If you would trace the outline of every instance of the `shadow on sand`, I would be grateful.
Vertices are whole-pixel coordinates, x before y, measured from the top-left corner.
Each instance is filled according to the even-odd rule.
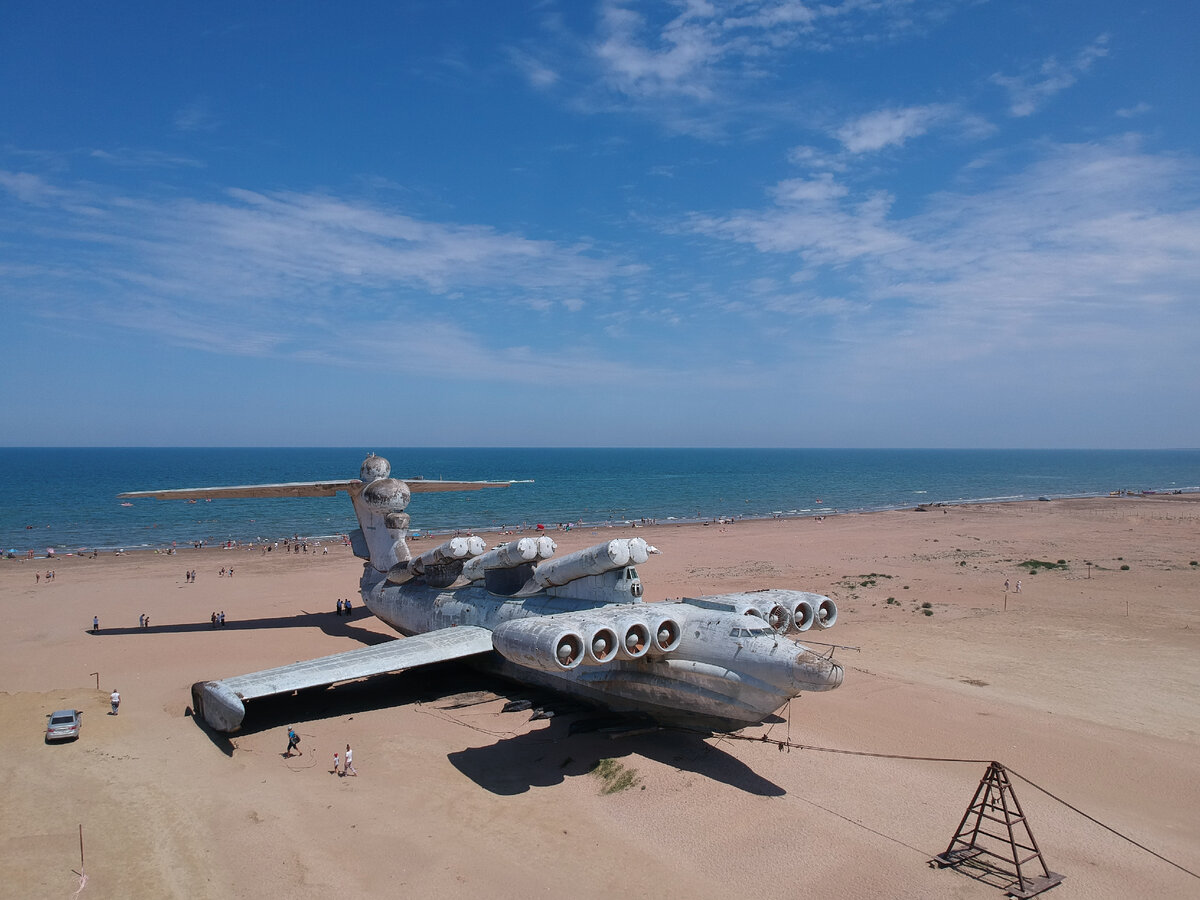
[[[98,632],[88,629],[87,634],[96,636],[174,634],[203,632],[306,627],[317,628],[328,635],[352,637],[367,646],[394,639],[390,636],[355,627],[351,623],[356,619],[361,621],[374,618],[365,611],[356,612],[354,617],[340,617],[333,613],[324,612],[314,613],[302,612],[297,615],[248,619],[227,619],[224,625],[215,626],[208,620],[200,622],[153,625],[146,627],[112,628],[101,628]]]
[[[569,730],[575,715],[552,718],[549,728],[530,732],[485,746],[448,753],[448,759],[461,772],[490,793],[509,796],[523,793],[535,787],[549,787],[563,782],[566,778],[590,773],[601,760],[641,756],[680,770],[691,772],[757,796],[781,796],[786,793],[783,788],[757,774],[745,764],[722,749],[707,742],[703,735],[665,730],[619,736],[607,736],[599,732],[571,734]]]
[[[359,713],[418,703],[434,707],[439,715],[452,717],[455,709],[499,699],[532,701],[533,706],[555,711],[548,727],[525,732],[514,737],[487,738],[493,742],[448,753],[446,758],[464,775],[492,794],[511,796],[561,783],[568,777],[588,774],[600,760],[637,755],[683,771],[689,771],[758,796],[783,796],[784,789],[754,772],[750,767],[699,734],[662,730],[614,736],[588,727],[613,722],[611,715],[580,707],[574,701],[507,682],[459,663],[449,662],[331,687],[307,689],[292,694],[263,698],[248,705],[245,727],[236,735],[226,735],[209,729],[198,716],[194,719],[218,749],[231,756],[238,736],[279,730],[281,751],[286,742],[285,729],[291,724],[303,735],[302,723],[354,716]],[[464,727],[462,744],[479,738]],[[508,721],[523,728],[528,719],[515,717]],[[632,728],[641,724],[634,720],[625,720]]]

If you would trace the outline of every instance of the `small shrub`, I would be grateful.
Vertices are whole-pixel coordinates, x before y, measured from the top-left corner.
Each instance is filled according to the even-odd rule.
[[[926,601],[921,604],[922,608],[927,610],[932,608],[932,606],[931,602]]]
[[[1130,566],[1128,564],[1124,564],[1120,566],[1120,570],[1123,571],[1128,571],[1130,570]]]
[[[933,610],[931,609],[924,609],[923,611],[924,615],[928,616],[932,616],[933,614]]]
[[[1061,566],[1065,566],[1066,564],[1066,560],[1064,559],[1059,559],[1058,561],[1057,559],[1057,564]]]
[[[632,787],[640,782],[635,769],[627,768],[615,760],[606,758],[599,760],[590,772],[601,780],[603,786],[601,790],[602,794],[612,794]]]
[[[1195,566],[1200,566],[1200,561],[1199,561],[1194,560],[1190,562],[1190,566],[1197,567]]]

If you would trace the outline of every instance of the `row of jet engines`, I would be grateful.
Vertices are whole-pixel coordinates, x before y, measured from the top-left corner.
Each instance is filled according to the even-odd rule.
[[[601,665],[617,660],[629,660],[668,655],[679,647],[687,618],[709,610],[759,618],[776,633],[805,632],[815,624],[821,629],[834,626],[838,614],[834,601],[826,596],[797,591],[771,590],[706,598],[689,598],[675,604],[635,604],[617,604],[592,610],[510,620],[493,629],[494,649],[512,662],[546,671],[567,671],[582,665]]]

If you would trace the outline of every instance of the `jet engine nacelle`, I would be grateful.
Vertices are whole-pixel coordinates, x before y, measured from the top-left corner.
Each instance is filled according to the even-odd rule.
[[[651,649],[655,656],[672,652],[678,648],[682,639],[682,628],[679,620],[668,614],[647,612],[647,619],[650,626],[653,644]]]
[[[793,606],[789,595],[795,592],[777,591],[759,591],[689,599],[687,603],[703,608],[727,611],[759,618],[763,620],[777,633],[786,632],[793,624]]]
[[[830,598],[823,596],[817,606],[815,620],[818,627],[822,629],[833,627],[837,619],[837,608],[835,602]]]
[[[585,637],[585,646],[584,665],[598,665],[607,663],[617,658],[621,644],[617,631],[610,622],[589,618],[580,618],[575,620],[578,625],[578,629]]]
[[[643,616],[620,615],[611,621],[611,625],[616,631],[619,637],[617,658],[627,660],[635,660],[643,657],[653,648],[653,634],[648,620]]]
[[[545,671],[558,672],[574,669],[584,661],[586,653],[584,637],[574,623],[547,618],[534,618],[513,620],[500,624],[492,633],[493,648],[508,660],[520,665]]]

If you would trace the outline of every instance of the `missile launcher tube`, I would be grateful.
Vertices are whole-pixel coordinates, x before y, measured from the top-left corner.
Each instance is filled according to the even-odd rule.
[[[500,545],[489,551],[473,558],[464,564],[462,576],[471,581],[483,580],[485,570],[514,568],[541,558],[545,558],[552,554],[555,547],[554,541],[544,537],[534,538],[526,537]]]
[[[632,564],[642,564],[648,559],[650,548],[642,538],[616,539],[540,564],[534,571],[534,581],[543,588],[564,585],[580,578],[596,575]]]

